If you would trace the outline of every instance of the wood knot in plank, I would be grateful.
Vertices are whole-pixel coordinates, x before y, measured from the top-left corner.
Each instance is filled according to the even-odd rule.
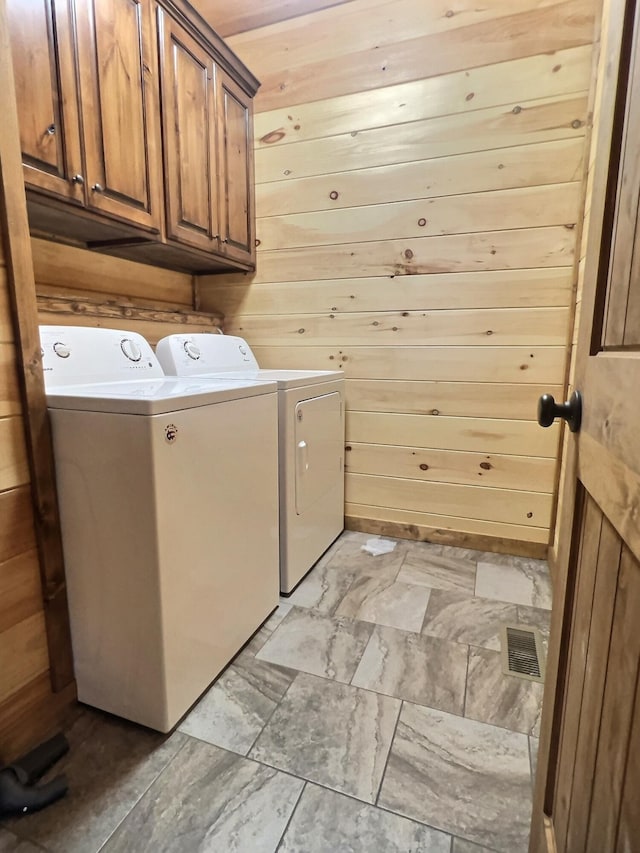
[[[260,139],[260,142],[267,144],[273,144],[278,142],[285,138],[286,134],[283,128],[272,131],[267,134]]]

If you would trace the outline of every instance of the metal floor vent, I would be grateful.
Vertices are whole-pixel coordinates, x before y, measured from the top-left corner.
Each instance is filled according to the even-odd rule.
[[[544,656],[539,629],[523,626],[506,625],[502,627],[501,636],[502,667],[504,674],[513,676],[536,682],[544,682]]]

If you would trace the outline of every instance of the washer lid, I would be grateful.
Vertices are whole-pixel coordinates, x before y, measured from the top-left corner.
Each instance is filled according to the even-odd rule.
[[[198,378],[214,379],[220,381],[236,381],[249,379],[253,381],[276,382],[278,390],[283,390],[312,385],[316,385],[337,380],[344,379],[344,371],[279,370],[269,369],[256,369],[252,370],[238,370],[207,372],[198,374]]]
[[[156,415],[276,392],[278,386],[273,382],[260,382],[244,380],[216,380],[203,377],[190,379],[169,378],[81,385],[59,386],[47,390],[48,408],[111,413],[145,415]]]
[[[254,382],[275,382],[280,390],[285,390],[289,388],[300,388],[306,385],[320,385],[324,382],[333,382],[337,379],[344,379],[344,370],[275,370],[248,368],[244,370],[217,370],[213,371],[205,370],[200,373],[176,373],[175,376],[190,376],[201,379],[215,379],[220,381],[237,382],[242,379]]]
[[[315,385],[345,378],[342,370],[332,371],[306,370],[287,370],[261,369],[251,373],[251,378],[256,380],[276,382],[278,389],[287,389],[300,387],[310,385]]]

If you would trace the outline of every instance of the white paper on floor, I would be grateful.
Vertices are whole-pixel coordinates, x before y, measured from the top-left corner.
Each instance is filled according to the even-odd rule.
[[[360,549],[374,556],[380,556],[380,555],[392,552],[397,546],[397,542],[392,540],[377,538],[370,538]]]

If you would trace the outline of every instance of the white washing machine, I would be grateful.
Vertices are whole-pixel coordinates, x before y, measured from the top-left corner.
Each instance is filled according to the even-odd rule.
[[[114,330],[42,326],[41,331],[44,373],[52,426],[75,669],[80,701],[166,733],[173,727],[278,604],[278,452],[276,383],[166,378],[149,344],[139,335]]]
[[[179,376],[214,376],[234,379],[243,376],[251,380],[277,381],[278,391],[280,467],[280,581],[282,594],[289,594],[323,553],[344,529],[344,371],[270,370],[260,368],[247,342],[240,337],[206,334],[168,336],[158,343],[156,354],[166,373]]]

